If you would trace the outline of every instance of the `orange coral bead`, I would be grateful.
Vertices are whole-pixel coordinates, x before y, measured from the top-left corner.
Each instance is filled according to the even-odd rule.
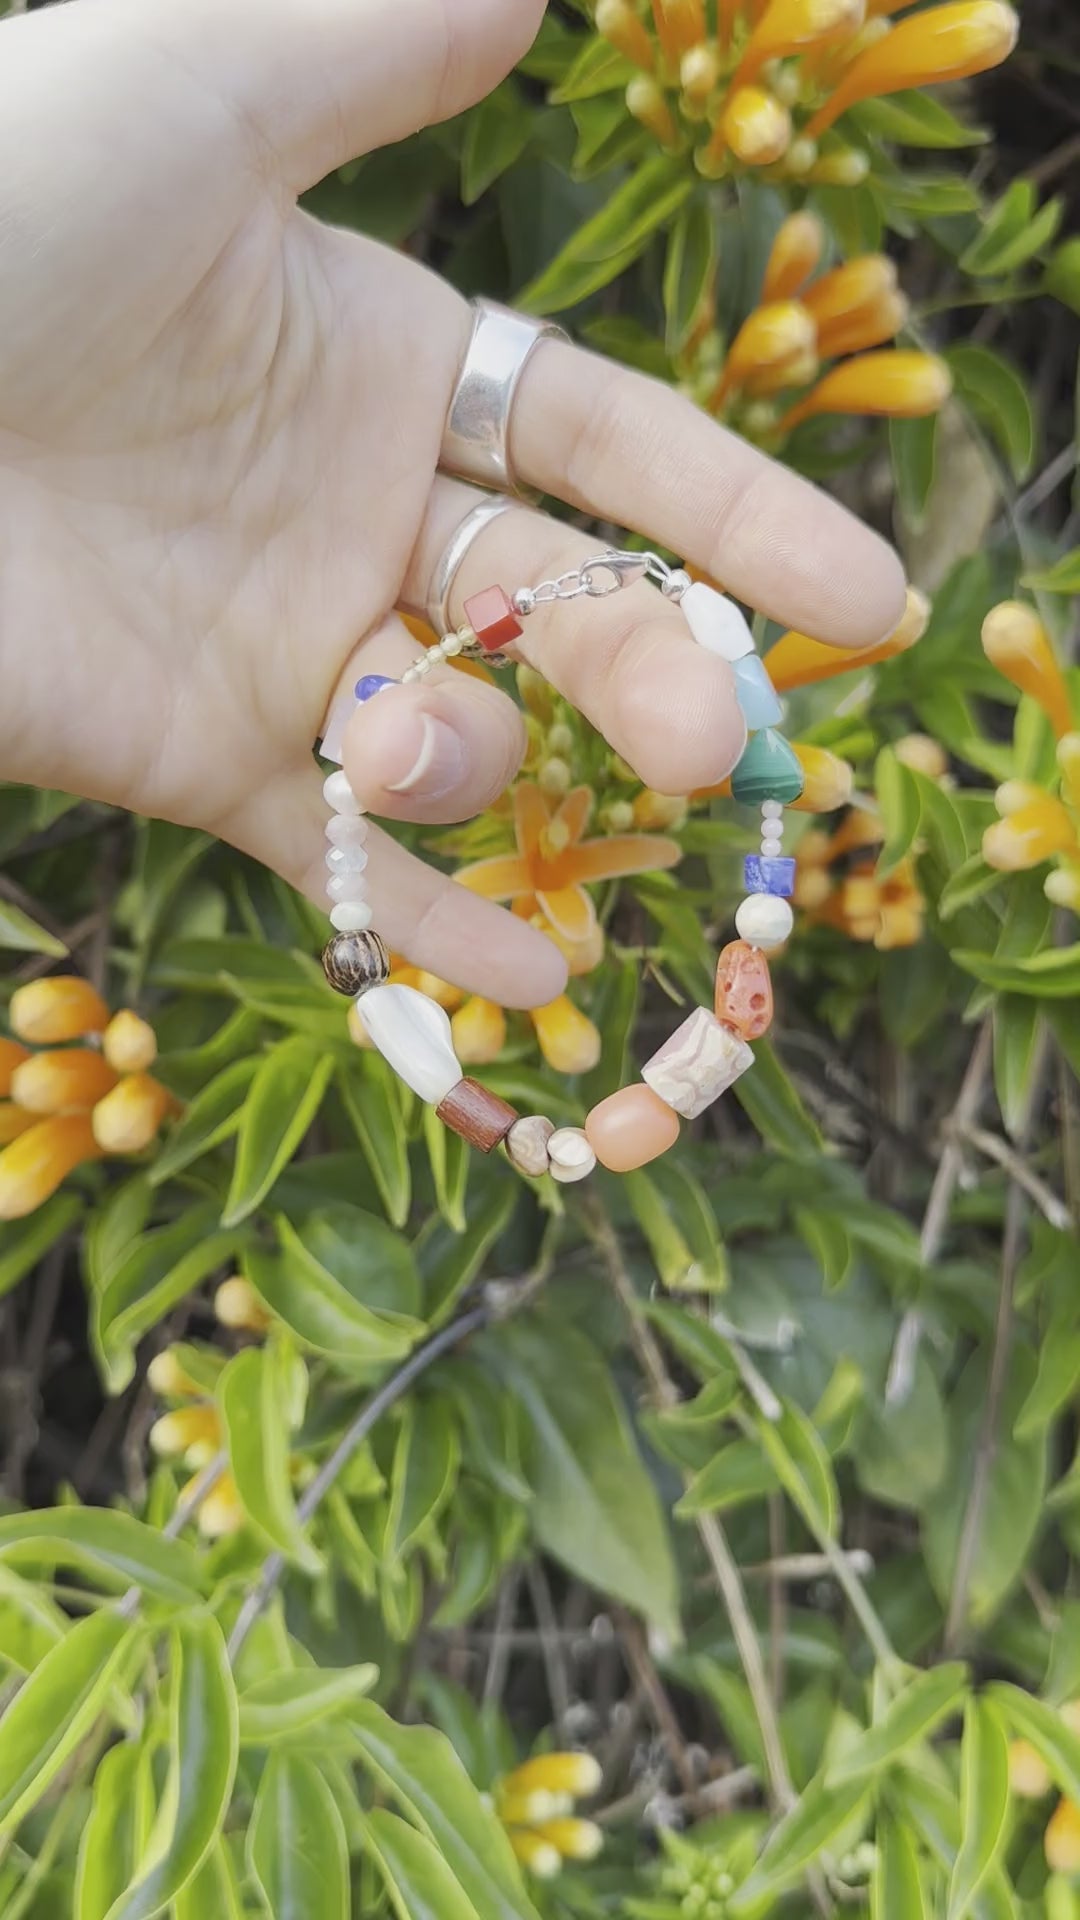
[[[718,957],[714,1007],[716,1018],[748,1041],[762,1038],[773,1019],[773,994],[770,971],[765,954],[745,941],[738,940],[726,945]]]
[[[627,1172],[638,1168],[668,1151],[678,1138],[680,1127],[678,1114],[647,1085],[639,1083],[621,1089],[606,1098],[590,1111],[585,1121],[585,1135],[599,1163],[614,1172]]]

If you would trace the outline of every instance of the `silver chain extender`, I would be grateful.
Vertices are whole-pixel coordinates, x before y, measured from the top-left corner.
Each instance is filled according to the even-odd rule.
[[[608,549],[582,563],[579,567],[531,587],[520,588],[511,597],[515,612],[525,617],[538,607],[583,596],[603,598],[633,583],[637,577],[647,578],[659,585],[665,597],[677,602],[692,582],[684,569],[671,567],[653,551],[636,552]]]

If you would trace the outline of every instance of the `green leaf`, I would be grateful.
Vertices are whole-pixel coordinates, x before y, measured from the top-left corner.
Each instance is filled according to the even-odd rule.
[[[513,164],[528,145],[535,117],[518,87],[506,80],[473,107],[466,118],[461,157],[461,201],[469,207]]]
[[[188,1207],[173,1223],[136,1236],[91,1306],[91,1336],[109,1392],[115,1394],[126,1388],[134,1374],[135,1349],[140,1339],[175,1305],[234,1254],[246,1236],[229,1229],[215,1231],[218,1210],[215,1203],[207,1202]]]
[[[392,1562],[401,1560],[423,1530],[435,1518],[455,1487],[460,1461],[460,1436],[449,1402],[441,1396],[428,1396],[404,1403],[395,1447],[383,1544],[384,1559]]]
[[[885,1812],[878,1818],[875,1835],[877,1853],[871,1885],[871,1920],[926,1920],[926,1907],[917,1854],[910,1832],[902,1821]]]
[[[27,913],[9,900],[0,900],[0,950],[40,953],[52,957],[62,957],[70,951],[64,942],[44,928]]]
[[[0,1255],[0,1298],[12,1290],[26,1274],[36,1268],[45,1253],[67,1232],[83,1212],[82,1203],[76,1195],[62,1192],[56,1194],[27,1218],[13,1223],[5,1223],[3,1251]]]
[[[993,1010],[994,1073],[996,1093],[1007,1130],[1015,1139],[1026,1120],[1033,1075],[1039,1059],[1040,1012],[1038,1003],[1034,998],[1007,994],[998,999]]]
[[[349,1920],[351,1908],[348,1851],[343,1821],[330,1788],[317,1767],[303,1756],[275,1751],[266,1763],[254,1803],[248,1837],[248,1864],[271,1920]]]
[[[157,1154],[147,1176],[152,1185],[160,1185],[232,1136],[238,1129],[246,1098],[259,1065],[259,1056],[251,1055],[229,1063],[193,1096]]]
[[[877,861],[876,878],[885,879],[909,852],[918,833],[921,821],[921,800],[919,788],[912,771],[899,759],[891,748],[884,748],[878,756],[875,767],[875,787],[886,836]]]
[[[794,1158],[805,1158],[822,1150],[823,1142],[818,1129],[780,1063],[770,1043],[762,1039],[754,1044],[755,1066],[736,1081],[732,1091],[767,1145]]]
[[[249,1216],[259,1205],[297,1149],[315,1118],[335,1064],[333,1054],[319,1052],[312,1042],[297,1033],[276,1044],[260,1062],[241,1114],[233,1175],[222,1218],[223,1227],[232,1227]]]
[[[946,1717],[958,1711],[968,1685],[968,1670],[962,1663],[948,1663],[917,1675],[893,1697],[881,1718],[846,1748],[828,1769],[827,1786],[838,1787],[852,1781],[860,1781],[894,1762],[922,1740]]]
[[[842,1288],[850,1273],[854,1252],[851,1239],[842,1217],[838,1212],[801,1208],[795,1211],[794,1224],[819,1264],[827,1287],[831,1291]]]
[[[51,1648],[63,1638],[71,1623],[37,1583],[22,1578],[0,1560],[0,1660],[21,1673],[29,1673]]]
[[[945,355],[954,377],[957,392],[985,421],[1005,455],[1015,477],[1021,479],[1029,472],[1035,452],[1035,426],[1026,386],[1020,376],[1000,355],[981,345],[963,344],[948,349]]]
[[[643,1313],[661,1332],[672,1348],[703,1384],[710,1384],[718,1380],[733,1386],[737,1383],[738,1373],[727,1342],[709,1323],[675,1303],[653,1298],[643,1303]]]
[[[827,1848],[831,1839],[847,1824],[866,1793],[862,1783],[849,1783],[833,1790],[814,1780],[774,1830],[750,1876],[729,1900],[728,1909],[731,1916],[754,1915],[759,1909],[758,1903],[794,1878]]]
[[[721,1292],[728,1286],[730,1277],[726,1254],[709,1199],[700,1182],[677,1160],[671,1157],[652,1166],[647,1175],[639,1172],[626,1176],[624,1190],[651,1250],[662,1284],[674,1291]]]
[[[435,1849],[481,1920],[538,1920],[503,1828],[473,1785],[446,1737],[430,1727],[401,1727],[373,1702],[363,1701],[353,1713],[350,1724],[358,1740],[363,1761]],[[436,1913],[431,1920],[446,1920],[446,1916]]]
[[[1071,595],[1080,593],[1080,546],[1065,554],[1050,569],[1025,573],[1022,577],[1022,584],[1035,590],[1054,594]]]
[[[1011,1683],[993,1682],[986,1688],[984,1698],[995,1705],[1016,1734],[1028,1740],[1040,1754],[1061,1792],[1074,1802],[1080,1802],[1080,1738],[1052,1707]]]
[[[933,96],[925,92],[904,91],[888,97],[864,101],[849,110],[850,119],[878,138],[904,145],[932,149],[954,149],[983,143],[989,136],[982,130],[970,127],[959,120]]]
[[[784,1402],[781,1419],[773,1423],[759,1416],[756,1423],[759,1442],[781,1485],[813,1533],[835,1538],[839,1515],[839,1499],[831,1463],[821,1438],[809,1417],[793,1401]]]
[[[1080,1327],[1073,1323],[1073,1307],[1070,1301],[1061,1317],[1054,1315],[1037,1350],[1037,1373],[1017,1416],[1013,1430],[1015,1439],[1024,1442],[1043,1433],[1060,1409],[1072,1399],[1080,1373]]]
[[[171,1911],[173,1920],[247,1920],[236,1875],[226,1841],[223,1835],[214,1844],[200,1868],[174,1901]]]
[[[482,1920],[480,1915],[432,1841],[424,1834],[394,1814],[376,1809],[365,1818],[366,1837],[394,1912],[402,1920]]]
[[[453,1232],[440,1222],[432,1221],[416,1243],[417,1260],[424,1286],[425,1317],[431,1327],[442,1324],[454,1310],[462,1295],[477,1279],[491,1250],[510,1222],[518,1200],[518,1192],[514,1183],[503,1178],[490,1188],[481,1206],[475,1206],[463,1232]]]
[[[339,1076],[339,1086],[360,1147],[367,1162],[391,1224],[400,1229],[408,1219],[411,1196],[411,1174],[400,1100],[394,1075],[382,1057],[366,1053]]]
[[[1057,299],[1076,313],[1080,313],[1080,237],[1074,237],[1066,240],[1056,248],[1047,267],[1043,283],[1044,291]]]
[[[535,1492],[530,1516],[539,1542],[556,1558],[589,1583],[643,1613],[674,1640],[680,1637],[675,1575],[666,1527],[657,1494],[640,1458],[606,1360],[579,1331],[538,1315],[503,1325],[487,1344],[496,1365],[519,1399],[532,1441],[526,1471]]]
[[[679,1519],[692,1519],[704,1513],[732,1508],[776,1491],[779,1484],[776,1472],[759,1447],[749,1440],[735,1440],[726,1445],[692,1480],[673,1510]]]
[[[662,294],[666,325],[665,342],[669,354],[676,355],[681,352],[699,315],[702,299],[712,284],[717,264],[716,231],[711,198],[705,192],[694,195],[680,211],[670,230],[662,283]]]
[[[146,1741],[127,1740],[109,1750],[99,1762],[94,1776],[92,1801],[79,1847],[74,1896],[74,1920],[104,1920],[111,1906],[124,1891],[133,1876],[150,1832],[154,1802],[150,1747]]]
[[[241,1746],[270,1746],[282,1742],[293,1742],[318,1732],[319,1727],[351,1710],[357,1700],[368,1692],[378,1676],[378,1668],[370,1662],[338,1669],[301,1668],[270,1673],[252,1683],[239,1696],[239,1738]]]
[[[949,1886],[947,1920],[963,1920],[971,1909],[976,1895],[997,1862],[1004,1847],[1009,1806],[1009,1752],[1005,1730],[990,1698],[973,1697],[966,1703],[961,1751],[961,1840]]]
[[[1051,243],[1060,225],[1063,209],[1063,201],[1052,199],[1036,212],[1035,188],[1027,180],[1015,180],[983,216],[977,237],[959,258],[960,271],[976,276],[995,277],[1016,271]]]
[[[623,1190],[648,1246],[662,1284],[671,1290],[692,1289],[694,1285],[695,1264],[690,1246],[670,1212],[652,1175],[636,1169],[624,1177]]]
[[[170,1670],[171,1690],[167,1777],[138,1877],[112,1905],[106,1920],[154,1920],[194,1877],[220,1835],[230,1802],[238,1755],[237,1700],[224,1639],[216,1619],[195,1613],[177,1625],[172,1637]]]
[[[636,71],[632,64],[609,43],[597,36],[588,40],[562,82],[551,94],[552,105],[562,105],[610,91],[622,92]]]
[[[123,1661],[142,1629],[131,1626],[115,1612],[101,1610],[76,1623],[36,1666],[0,1718],[0,1836],[13,1832],[30,1808],[36,1805],[72,1752],[82,1742],[104,1708]]]
[[[895,419],[889,422],[889,436],[893,475],[901,510],[913,532],[921,530],[935,475],[938,435],[938,415],[931,415],[920,419]]]
[[[158,1530],[120,1511],[67,1506],[0,1516],[0,1561],[13,1566],[35,1566],[44,1560],[79,1569],[108,1591],[121,1591],[134,1584],[148,1595],[174,1606],[190,1606],[201,1596],[202,1584],[199,1560],[189,1544],[164,1537]]]
[[[297,1362],[282,1340],[272,1338],[264,1345],[245,1348],[230,1360],[221,1375],[217,1391],[233,1479],[247,1516],[268,1542],[309,1573],[321,1571],[322,1559],[304,1535],[296,1513],[290,1478],[290,1427],[286,1411],[289,1395],[288,1376]]]
[[[253,1250],[243,1260],[243,1270],[268,1307],[307,1344],[346,1363],[381,1364],[405,1357],[423,1329],[422,1324],[402,1315],[390,1317],[366,1307],[354,1292],[310,1254],[292,1223],[281,1216],[276,1223],[282,1250],[280,1256]],[[372,1240],[362,1250],[375,1258],[383,1236],[394,1243],[394,1254],[409,1252],[381,1221],[371,1218]]]
[[[553,261],[519,294],[517,303],[533,314],[542,316],[574,306],[615,279],[638,257],[656,231],[666,225],[694,189],[694,181],[681,160],[660,155],[645,160],[614,192],[605,205],[572,234]]]

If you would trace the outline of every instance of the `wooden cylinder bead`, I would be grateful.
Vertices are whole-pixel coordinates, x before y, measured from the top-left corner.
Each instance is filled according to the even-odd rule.
[[[504,1140],[519,1118],[515,1109],[475,1080],[465,1076],[453,1087],[436,1108],[438,1118],[475,1148],[488,1154]]]
[[[337,932],[322,952],[322,963],[327,979],[333,988],[344,995],[354,997],[387,980],[390,970],[388,951],[381,937],[373,931]]]
[[[647,1085],[640,1083],[619,1089],[591,1110],[585,1121],[585,1135],[600,1164],[613,1172],[627,1172],[641,1167],[670,1149],[678,1138],[680,1128],[679,1117],[671,1107]]]
[[[549,1167],[548,1143],[555,1130],[553,1123],[544,1116],[530,1115],[517,1120],[506,1137],[506,1151],[513,1165],[530,1177],[538,1178],[547,1172]]]

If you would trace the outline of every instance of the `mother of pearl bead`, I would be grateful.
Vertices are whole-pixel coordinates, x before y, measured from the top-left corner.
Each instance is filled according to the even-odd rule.
[[[763,894],[750,894],[743,899],[735,914],[736,929],[741,938],[766,952],[780,946],[790,937],[794,922],[792,909],[787,900],[779,896]]]
[[[362,995],[359,1012],[370,1039],[401,1079],[425,1102],[437,1107],[464,1076],[454,1049],[450,1021],[446,1011],[420,990],[398,983],[385,983],[371,988]]]

